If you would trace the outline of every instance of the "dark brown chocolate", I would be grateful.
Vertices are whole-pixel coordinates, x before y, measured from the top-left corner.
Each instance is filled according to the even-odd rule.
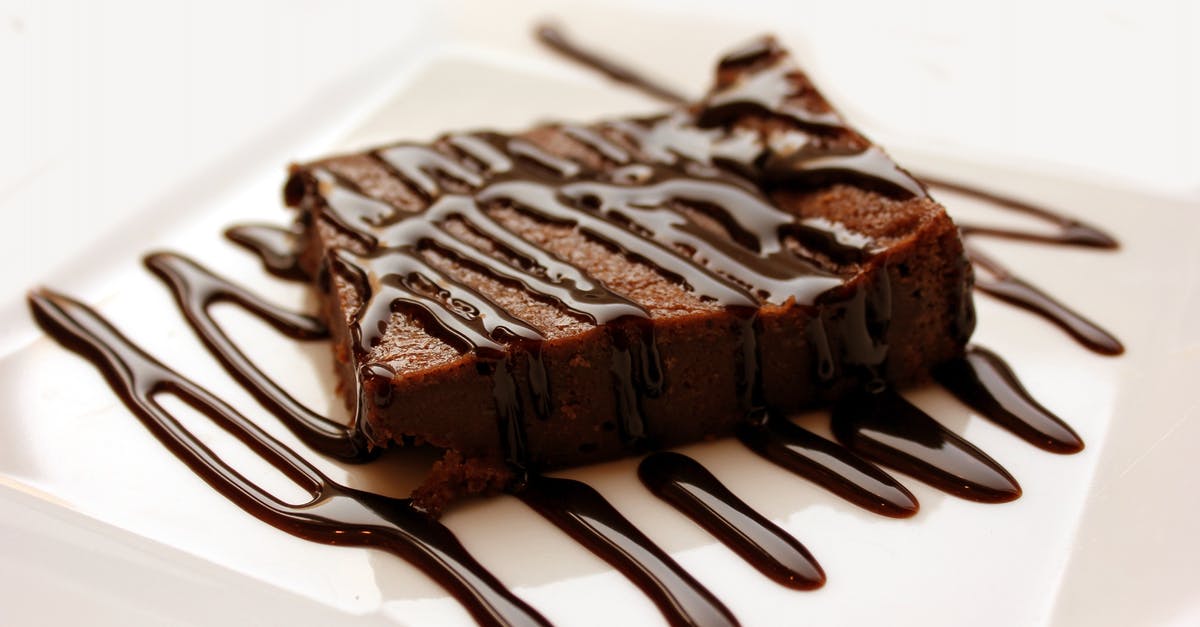
[[[403,499],[396,499],[349,488],[332,481],[309,462],[278,441],[212,393],[159,362],[131,342],[92,309],[64,295],[42,289],[29,295],[30,308],[37,322],[59,342],[93,361],[105,376],[113,390],[140,421],[181,460],[209,484],[248,513],[286,532],[323,544],[373,547],[400,555],[454,594],[481,625],[549,625],[538,612],[512,593],[465,550],[450,530]],[[175,396],[234,436],[312,496],[310,502],[288,504],[244,477],[203,443],[155,399],[163,393]],[[240,306],[254,308],[246,302],[237,300]],[[190,273],[184,280],[198,276]]]
[[[783,416],[772,416],[762,424],[747,423],[739,426],[738,436],[746,446],[767,460],[808,479],[846,500],[875,513],[896,518],[905,518],[915,515],[919,508],[916,498],[892,476],[843,447],[793,423]]]
[[[833,431],[839,442],[851,450],[868,459],[917,477],[944,491],[966,499],[990,503],[1008,502],[1017,499],[1022,493],[1015,479],[1000,465],[976,447],[948,430],[907,401],[893,390],[884,388],[863,390],[848,396],[835,406],[832,421]]]
[[[1084,449],[1083,441],[1068,424],[1034,399],[1019,381],[1010,367],[996,353],[979,346],[972,346],[962,358],[936,366],[933,374],[938,382],[962,401],[996,423],[1036,446],[1055,453],[1076,453]]]
[[[784,586],[801,590],[820,588],[826,581],[824,572],[813,556],[800,542],[752,508],[732,493],[698,462],[679,453],[657,452],[648,456],[639,464],[638,473],[643,484],[658,497],[668,502],[707,530],[766,576]]]
[[[973,325],[969,292],[970,274],[954,226],[921,185],[861,135],[844,126],[784,51],[768,39],[755,59],[732,57],[719,64],[716,88],[697,105],[652,118],[619,120],[591,125],[548,125],[514,136],[485,133],[450,134],[428,145],[398,144],[296,167],[284,191],[288,204],[301,209],[306,268],[318,277],[345,388],[373,445],[422,440],[450,451],[413,498],[434,511],[458,494],[518,484],[528,471],[564,467],[731,433],[739,423],[772,410],[789,411],[838,398],[855,386],[877,379],[901,386],[923,379],[932,365],[959,356]]]
[[[1094,352],[1105,355],[1121,355],[1124,351],[1124,346],[1117,338],[1096,323],[1061,302],[1053,296],[1019,277],[976,247],[970,247],[967,252],[976,269],[983,269],[983,278],[975,283],[977,289],[1011,304],[1028,310],[1048,320],[1058,326],[1081,344]]]
[[[651,598],[672,626],[709,625],[716,627],[730,627],[740,624],[730,611],[706,588],[699,583],[664,551],[652,542],[599,494],[596,490],[584,483],[569,479],[538,476],[519,494],[522,501],[621,572]]]

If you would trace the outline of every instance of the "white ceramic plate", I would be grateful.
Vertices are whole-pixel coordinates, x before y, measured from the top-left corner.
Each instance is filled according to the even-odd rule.
[[[639,485],[631,460],[566,473],[594,486],[710,589],[746,624],[1034,625],[1190,621],[1199,616],[1195,591],[1200,506],[1189,492],[1188,467],[1200,430],[1191,391],[1200,369],[1198,252],[1191,241],[1200,230],[1200,214],[1189,203],[985,163],[963,154],[926,154],[899,144],[890,146],[894,156],[914,169],[1002,190],[1081,216],[1119,235],[1124,247],[1117,253],[995,242],[984,248],[1119,335],[1129,350],[1120,359],[1095,356],[1040,319],[980,295],[977,342],[1001,352],[1038,399],[1072,423],[1089,446],[1079,455],[1058,456],[1039,451],[980,418],[936,388],[914,390],[906,396],[1002,462],[1022,484],[1025,496],[1010,505],[984,505],[958,500],[903,477],[923,505],[917,517],[900,521],[871,515],[754,456],[733,441],[686,448],[742,498],[801,539],[823,564],[830,582],[818,592],[793,592],[772,584]],[[457,604],[410,566],[389,554],[307,543],[257,521],[207,487],[168,452],[128,413],[91,365],[34,332],[23,308],[12,302],[2,321],[16,339],[0,360],[0,555],[0,616],[5,622],[196,623],[455,623],[469,620]],[[249,256],[221,239],[222,227],[244,221],[286,222],[278,200],[282,163],[264,158],[230,177],[179,178],[180,190],[205,188],[182,210],[101,242],[68,271],[45,280],[90,302],[149,352],[230,401],[286,443],[306,450],[225,375],[182,322],[166,290],[139,265],[142,251],[178,249],[284,303],[306,307],[305,290],[267,278]],[[408,57],[408,64],[381,73],[363,111],[315,121],[303,157],[400,137],[426,138],[444,129],[485,126],[513,128],[544,117],[579,119],[654,109],[654,104],[533,50],[468,36]],[[512,498],[500,497],[458,507],[444,518],[479,560],[556,624],[661,623],[657,610],[629,583]],[[304,402],[336,412],[324,345],[299,348],[235,311],[220,311],[232,335]],[[345,468],[311,455],[336,481],[402,496],[408,460],[390,457],[368,468]],[[286,495],[298,492],[201,418],[192,417],[190,427],[236,465]],[[740,34],[716,39],[703,59],[666,55],[654,69],[697,87],[718,50]],[[951,194],[938,194],[954,214],[1017,224],[1021,220]],[[591,27],[616,29],[616,17]]]

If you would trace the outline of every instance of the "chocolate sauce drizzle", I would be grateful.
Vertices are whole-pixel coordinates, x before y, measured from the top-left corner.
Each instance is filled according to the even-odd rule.
[[[1020,496],[1021,490],[1015,479],[1001,466],[980,450],[944,427],[889,388],[878,391],[862,391],[850,395],[835,405],[832,420],[833,431],[839,442],[861,456],[913,476],[941,490],[965,499],[988,503],[999,503],[1014,500]]]
[[[524,502],[584,546],[619,570],[654,602],[672,625],[732,626],[739,623],[726,607],[617,511],[590,486],[574,480],[541,476],[530,479],[530,484],[518,495]]]
[[[154,253],[145,258],[145,266],[168,284],[186,320],[209,350],[238,382],[304,442],[319,452],[347,461],[362,462],[373,458],[366,437],[357,427],[361,423],[356,415],[353,425],[344,426],[314,412],[297,401],[264,373],[234,344],[208,311],[211,306],[219,302],[229,302],[254,315],[287,336],[299,340],[327,339],[328,334],[324,325],[314,318],[285,310],[266,301],[249,290],[214,274],[194,261],[172,253]],[[257,249],[268,266],[279,250]],[[235,229],[238,234],[246,233],[241,229]]]
[[[1117,240],[1097,227],[1058,212],[1020,200],[957,183],[923,175],[922,180],[931,185],[989,202],[994,205],[1030,215],[1054,227],[1054,233],[1043,233],[981,225],[959,224],[967,254],[976,270],[982,270],[990,278],[976,280],[975,287],[981,291],[1043,317],[1061,328],[1087,348],[1101,355],[1118,355],[1124,352],[1123,344],[1108,331],[1035,286],[1017,276],[995,259],[985,254],[976,246],[971,245],[970,238],[974,236],[995,237],[1047,244],[1114,250],[1120,247]]]
[[[127,407],[160,441],[212,487],[248,513],[288,533],[322,544],[372,547],[391,552],[409,561],[458,598],[477,622],[487,625],[549,625],[539,613],[509,591],[467,552],[449,529],[411,506],[408,501],[356,490],[333,482],[309,462],[259,428],[218,397],[157,361],[132,343],[91,308],[60,294],[42,289],[29,295],[31,309],[38,323],[63,345],[92,361]],[[173,395],[220,426],[313,496],[311,501],[297,505],[284,502],[249,480],[209,449],[154,399],[160,394]]]
[[[682,104],[688,102],[687,98],[675,91],[643,76],[639,73],[623,65],[611,61],[604,56],[595,53],[577,45],[564,35],[559,28],[547,24],[535,28],[535,35],[538,40],[549,48],[573,60],[593,68],[617,82],[635,86],[651,96],[672,104]]]
[[[301,266],[298,251],[297,234],[294,230],[281,228],[273,225],[247,224],[230,227],[225,233],[227,238],[250,251],[260,258],[266,271],[275,276],[286,280],[303,281],[309,278]]]
[[[1042,290],[1013,274],[998,262],[974,247],[968,247],[968,254],[975,268],[984,270],[991,275],[991,279],[976,279],[976,288],[997,298],[1037,314],[1058,326],[1085,347],[1100,355],[1121,355],[1124,351],[1123,344],[1113,335],[1097,324],[1062,303]]]
[[[821,587],[825,582],[825,574],[810,552],[797,540],[734,495],[697,461],[678,453],[658,452],[648,456],[639,464],[638,473],[643,484],[652,492],[698,523],[763,574],[782,585],[799,590],[809,590]]]
[[[856,171],[858,184],[884,191],[920,196],[926,195],[923,183],[973,197],[1041,219],[1055,227],[1056,232],[1049,234],[983,225],[959,225],[964,236],[989,236],[1040,243],[1108,249],[1120,247],[1116,239],[1097,227],[1041,206],[959,183],[922,175],[919,180],[896,166],[876,147],[847,155],[827,154],[815,159],[804,150],[812,140],[802,134],[798,140],[792,137],[776,139],[780,145],[808,159],[801,169],[819,166],[827,172],[839,172],[839,165]],[[701,124],[713,124],[749,110],[763,110],[785,117],[811,130],[846,128],[835,114],[821,115],[789,101],[787,88],[788,66],[770,63],[780,58],[781,50],[770,37],[757,39],[723,57],[719,67],[725,69],[750,66],[765,68],[730,88],[714,93],[700,119]],[[1125,349],[1111,333],[1027,282],[1015,276],[997,262],[986,257],[977,248],[968,246],[968,254],[975,267],[990,272],[996,279],[975,282],[977,288],[998,298],[1036,313],[1062,328],[1087,348],[1102,355],[1120,355]],[[551,25],[538,28],[538,38],[552,47],[567,47],[578,52],[569,56],[585,66],[602,72],[625,84],[671,104],[680,103],[678,99],[659,95],[660,87],[643,79],[623,80],[622,76],[636,73],[597,53],[579,48]],[[779,166],[780,156],[772,155],[768,160],[775,167],[764,167],[760,173],[768,181],[773,171],[793,172],[797,166]]]
[[[327,170],[288,182],[289,202],[303,197],[303,186],[319,185],[328,205],[317,210],[362,245],[336,252],[335,269],[358,281],[366,297],[354,330],[359,351],[369,352],[391,313],[404,309],[484,364],[493,382],[499,423],[511,466],[527,471],[523,424],[527,412],[545,420],[549,414],[541,332],[472,288],[432,266],[424,253],[434,251],[613,332],[613,368],[623,437],[637,443],[647,432],[638,401],[662,391],[663,373],[647,312],[566,261],[528,242],[490,211],[495,206],[511,207],[546,222],[571,224],[593,238],[646,262],[731,311],[740,321],[739,388],[747,416],[738,436],[751,450],[869,511],[892,517],[913,516],[919,504],[905,486],[866,459],[897,469],[946,492],[982,502],[1005,502],[1021,495],[1017,481],[995,461],[887,388],[853,393],[834,408],[832,426],[839,446],[763,408],[754,307],[766,299],[810,299],[841,281],[783,245],[789,236],[832,258],[863,260],[871,254],[828,225],[794,224],[764,199],[748,178],[810,184],[846,179],[902,197],[924,197],[924,187],[874,147],[849,152],[827,138],[846,131],[838,117],[805,107],[781,88],[791,74],[772,41],[764,40],[726,57],[722,66],[755,67],[749,79],[709,99],[709,117],[731,115],[740,107],[765,108],[812,132],[766,141],[701,127],[684,113],[590,127],[564,125],[559,130],[610,164],[600,171],[547,153],[530,142],[484,133],[446,137],[441,148],[399,145],[375,152],[372,158],[429,203],[419,220]],[[506,589],[464,550],[449,530],[403,501],[339,486],[214,395],[148,356],[87,306],[45,289],[28,296],[34,318],[57,341],[91,360],[133,413],[181,460],[239,507],[275,527],[315,542],[379,547],[409,560],[450,591],[483,624],[542,625],[546,620]],[[324,338],[326,329],[312,317],[283,310],[180,255],[157,252],[145,264],[169,285],[188,322],[233,377],[310,446],[333,457],[359,461],[367,455],[360,421],[341,426],[301,406],[246,358],[207,312],[214,302],[232,302],[298,341]],[[530,475],[518,498],[610,563],[648,594],[672,624],[736,625],[731,612],[591,488],[577,481]],[[639,476],[648,489],[685,513],[769,577],[787,587],[809,589],[824,583],[824,572],[803,545],[741,501],[696,461],[675,453],[654,453],[641,462]],[[937,379],[967,405],[1035,445],[1057,453],[1076,453],[1084,444],[1070,427],[1034,400],[999,356],[978,346],[934,372]],[[209,417],[314,496],[308,504],[287,504],[253,484],[209,450],[153,399],[163,393],[174,395]],[[841,314],[870,330],[853,338],[844,363],[871,373],[886,353],[875,337],[888,324],[889,285],[851,294]],[[936,179],[930,183],[977,196],[1055,222],[1061,235],[1046,236],[986,227],[965,227],[966,233],[1111,249],[1116,242],[1095,228],[1039,208]],[[268,272],[291,281],[304,278],[292,231],[257,225],[231,228],[226,235],[258,256]],[[974,262],[1000,277],[995,283],[1027,287],[1015,300],[1056,320],[1100,352],[1121,352],[1117,340],[973,252]],[[538,38],[567,55],[671,102],[681,98],[543,28]],[[447,220],[462,221],[503,253],[493,256],[448,235]],[[828,345],[829,326],[818,321],[810,334],[827,348],[819,370],[832,379],[839,364]],[[725,226],[725,236],[701,228],[686,210],[698,208]],[[371,363],[358,376],[392,376],[385,363]],[[527,369],[528,390],[520,390],[512,371],[522,363]]]
[[[178,304],[205,344],[237,380],[309,445],[330,456],[359,461],[363,452],[350,445],[362,437],[358,431],[333,424],[303,408],[247,360],[209,315],[208,309],[214,302],[227,301],[238,305],[291,336],[306,340],[325,336],[323,326],[311,318],[281,310],[187,258],[171,253],[156,253],[146,257],[146,265],[170,286]],[[703,624],[713,623],[715,617],[737,623],[723,606],[650,541],[640,534],[597,494],[581,484],[564,487],[561,480],[539,478],[522,491],[522,498],[538,511],[613,564],[645,590],[675,624],[696,624],[697,616],[704,616]],[[717,484],[709,489],[709,501],[724,500],[740,517],[725,521],[725,541],[743,518],[755,524],[742,532],[753,540],[759,554],[746,554],[753,564],[783,584],[800,589],[816,587],[823,583],[824,575],[803,546],[747,508]],[[546,493],[572,498],[556,501],[557,510],[549,511]],[[624,536],[624,546],[615,541],[612,529]],[[603,525],[583,524],[602,515]],[[280,251],[253,249],[264,257]],[[655,475],[652,470],[646,470],[647,480]],[[791,553],[780,547],[791,547]]]
[[[1022,385],[1011,368],[994,352],[976,345],[969,347],[964,356],[936,367],[933,373],[938,382],[963,402],[1028,442],[1048,451],[1058,453],[1075,453],[1084,449],[1084,443],[1069,425],[1035,400]]]
[[[894,518],[906,518],[915,515],[919,508],[916,498],[901,484],[889,474],[843,447],[793,423],[783,416],[772,416],[762,424],[745,423],[738,427],[738,438],[749,448],[770,462],[808,479],[844,499],[869,511]]]
[[[1099,228],[1079,220],[1031,203],[959,183],[921,174],[920,179],[929,185],[983,200],[995,205],[1032,216],[1055,226],[1056,232],[1047,234],[989,226],[966,224],[959,224],[960,231],[965,235],[976,235],[998,237],[1033,242],[1114,250],[1120,247],[1117,240]]]
[[[36,321],[63,345],[92,360],[131,410],[179,457],[211,485],[253,515],[285,531],[320,543],[376,546],[411,561],[453,593],[482,624],[546,624],[537,613],[507,591],[465,552],[449,531],[404,501],[338,486],[214,395],[165,367],[130,342],[94,311],[67,297],[45,290],[29,295]],[[834,432],[849,448],[960,497],[988,502],[1001,502],[1018,497],[1021,489],[1002,467],[890,391],[854,396],[835,408]],[[575,481],[535,476],[519,495],[523,501],[622,572],[647,593],[673,624],[737,624],[726,608],[588,486]],[[803,546],[741,502],[695,461],[674,453],[657,453],[644,460],[638,474],[651,490],[686,513],[769,577],[790,588],[809,589],[823,584],[824,572]],[[760,426],[747,424],[740,437],[754,450],[860,506],[887,516],[904,517],[916,513],[916,499],[889,475],[847,451],[777,416]],[[221,425],[315,496],[313,501],[297,506],[283,503],[245,479],[200,443],[151,398],[158,393],[174,394]],[[1022,434],[1037,432],[1061,438],[1043,423],[1054,418],[1032,401],[1000,358],[976,346],[963,362],[948,364],[938,376],[979,378],[982,392],[958,381],[947,384],[980,412]],[[162,253],[147,257],[147,265],[173,285],[184,311],[203,312],[215,292],[279,325],[299,327],[315,334],[321,330],[307,317],[278,310],[181,256]],[[258,397],[274,384],[264,377],[242,381]],[[304,428],[325,435],[325,428],[302,421],[288,425],[302,434]],[[247,295],[249,305],[227,294]],[[205,340],[223,362],[222,350]],[[337,446],[325,452],[338,455]]]

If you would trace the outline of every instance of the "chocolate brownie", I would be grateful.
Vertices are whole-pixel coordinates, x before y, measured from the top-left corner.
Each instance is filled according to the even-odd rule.
[[[426,443],[446,450],[413,499],[434,512],[459,495],[512,487],[527,473],[583,464],[729,434],[739,422],[832,401],[857,385],[909,385],[926,377],[931,366],[960,355],[973,327],[971,275],[955,225],[919,183],[862,135],[850,129],[773,39],[763,39],[722,59],[713,89],[699,102],[649,118],[619,119],[584,125],[549,124],[511,135],[488,132],[450,133],[428,144],[399,143],[293,167],[284,195],[303,228],[303,265],[316,280],[344,392],[361,428],[375,445]]]

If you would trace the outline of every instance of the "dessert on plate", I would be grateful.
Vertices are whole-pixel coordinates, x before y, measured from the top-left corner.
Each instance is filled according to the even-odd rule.
[[[131,412],[183,462],[243,510],[282,530],[319,543],[372,546],[402,556],[447,589],[483,624],[546,624],[544,617],[487,571],[433,515],[459,496],[505,489],[638,585],[673,624],[738,624],[733,612],[584,482],[542,472],[733,434],[758,455],[875,514],[904,518],[919,510],[912,492],[876,464],[889,466],[944,492],[979,502],[1004,503],[1022,495],[1015,478],[996,461],[904,399],[895,389],[932,377],[969,407],[1032,444],[1056,453],[1078,452],[1084,443],[1069,426],[1030,396],[998,354],[966,343],[974,326],[970,257],[984,272],[979,288],[1045,316],[1101,355],[1122,352],[1117,339],[963,242],[963,234],[1112,249],[1117,241],[1092,226],[1043,208],[952,183],[932,183],[1032,215],[1058,228],[1051,234],[954,224],[921,183],[844,122],[772,38],[761,39],[721,59],[709,93],[689,103],[543,28],[544,43],[677,105],[656,116],[541,125],[519,133],[458,132],[424,144],[398,143],[294,166],[283,196],[297,212],[298,230],[243,224],[226,232],[280,278],[313,282],[324,321],[287,309],[177,253],[153,252],[144,262],[171,289],[187,323],[239,384],[315,451],[346,461],[367,461],[372,449],[425,442],[444,451],[411,499],[397,499],[341,485],[215,394],[159,362],[86,304],[43,288],[28,296],[35,319],[59,342],[93,361]],[[824,585],[825,572],[801,542],[737,497],[697,461],[677,452],[655,451],[639,461],[640,482],[780,585],[803,591]],[[301,405],[239,349],[208,309],[217,302],[232,303],[298,342],[331,337],[343,394],[355,420],[342,425]],[[171,393],[225,429],[312,496],[304,503],[287,503],[242,476],[154,398]],[[830,403],[833,442],[788,419],[791,411]]]

